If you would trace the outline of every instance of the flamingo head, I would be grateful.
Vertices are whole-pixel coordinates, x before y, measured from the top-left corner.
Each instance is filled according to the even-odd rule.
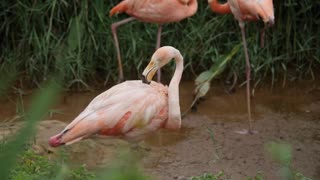
[[[142,74],[142,81],[147,84],[149,84],[157,71],[158,70],[162,67],[168,63],[174,58],[179,55],[180,55],[180,52],[176,49],[174,47],[168,46],[164,46],[160,48],[159,48],[153,55],[149,63],[145,69]]]
[[[49,138],[49,145],[53,147],[57,147],[63,145],[69,145],[79,141],[83,139],[92,135],[91,133],[85,134],[80,134],[76,131],[73,130],[75,129],[67,129],[60,133]]]
[[[66,144],[62,142],[61,139],[63,135],[64,134],[60,133],[54,136],[50,137],[49,141],[49,145],[53,147],[57,147]]]
[[[60,133],[49,138],[49,145],[53,147],[57,147],[63,145],[69,145],[76,142],[91,136],[95,134],[99,131],[99,128],[91,123],[91,121],[82,120],[80,121],[76,121],[76,123],[71,123],[61,132]]]

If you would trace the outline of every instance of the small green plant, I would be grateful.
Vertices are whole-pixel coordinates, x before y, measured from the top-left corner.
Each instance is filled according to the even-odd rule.
[[[50,162],[44,157],[36,154],[30,150],[28,150],[23,154],[19,157],[17,165],[12,171],[11,169],[10,178],[8,179],[17,180],[22,180],[27,179],[25,180],[32,179],[44,179],[48,177],[53,175],[55,170],[54,164]]]
[[[81,166],[81,167],[75,169],[71,171],[70,176],[71,177],[67,179],[82,180],[82,179],[85,180],[92,180],[96,179],[96,175],[93,173],[87,170],[85,166]]]
[[[296,174],[295,172],[294,178],[295,176],[295,180],[312,180],[312,179],[305,176],[301,173],[297,172]]]
[[[190,177],[189,180],[220,180],[225,178],[223,176],[225,175],[224,172],[220,172],[222,171],[218,172],[216,175],[209,173],[204,173],[203,175]]]
[[[264,180],[262,173],[263,172],[259,172],[253,177],[247,177],[246,180]]]
[[[208,132],[210,136],[210,138],[214,146],[214,151],[215,161],[220,159],[219,155],[218,154],[218,149],[217,151],[218,147],[217,146],[218,144],[214,134],[213,130],[209,128],[207,128]]]

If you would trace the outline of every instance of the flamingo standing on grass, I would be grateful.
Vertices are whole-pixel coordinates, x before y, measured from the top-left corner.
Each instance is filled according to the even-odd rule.
[[[257,21],[261,18],[265,24],[264,28],[261,35],[261,45],[263,48],[264,42],[264,38],[265,30],[269,24],[274,25],[274,13],[273,4],[272,0],[227,0],[227,3],[221,4],[216,0],[208,0],[210,6],[213,11],[220,14],[233,14],[236,20],[238,20],[241,31],[244,50],[246,63],[246,85],[247,105],[249,125],[249,130],[242,133],[253,133],[252,129],[251,118],[250,90],[251,70],[250,64],[247,47],[247,44],[245,36],[245,31],[244,27],[245,25],[244,21]]]
[[[157,35],[156,50],[160,47],[161,38],[162,24],[174,22],[178,22],[182,20],[195,14],[197,10],[197,0],[124,0],[110,10],[110,16],[111,16],[117,13],[122,13],[124,12],[132,17],[130,17],[120,21],[112,24],[111,27],[115,45],[116,47],[119,72],[119,77],[118,82],[122,82],[124,79],[120,50],[116,29],[120,26],[131,21],[136,20],[143,21],[141,22],[155,23],[159,24]],[[160,82],[161,74],[160,70],[158,70],[157,81]]]
[[[150,62],[143,72],[143,83],[139,80],[127,81],[114,86],[108,90],[102,93],[92,100],[88,106],[68,125],[58,134],[49,139],[49,144],[54,147],[66,144],[67,145],[96,134],[108,136],[113,136],[122,137],[129,140],[139,140],[149,133],[153,132],[161,128],[171,129],[175,130],[181,128],[181,120],[179,100],[179,85],[183,70],[183,58],[178,50],[170,46],[165,46],[158,49],[153,55]],[[157,70],[168,63],[173,58],[176,63],[176,68],[171,81],[168,87],[156,82],[151,81]]]

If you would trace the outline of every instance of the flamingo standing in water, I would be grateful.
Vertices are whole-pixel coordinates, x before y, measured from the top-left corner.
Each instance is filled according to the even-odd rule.
[[[179,85],[183,70],[183,58],[178,50],[170,46],[165,46],[158,49],[153,55],[150,62],[143,72],[143,84],[140,80],[126,81],[114,86],[108,90],[102,93],[92,100],[88,106],[68,125],[58,134],[49,139],[49,144],[54,147],[66,144],[67,145],[96,134],[108,136],[113,136],[122,137],[129,140],[139,140],[149,133],[161,128],[171,129],[175,130],[181,128],[181,120],[179,100]],[[176,68],[171,81],[168,87],[156,82],[151,81],[157,70],[168,63],[173,58],[176,63]]]
[[[269,24],[274,25],[274,13],[273,4],[272,0],[227,0],[227,2],[223,4],[218,3],[218,0],[208,0],[210,6],[213,11],[220,14],[233,14],[236,20],[238,20],[241,31],[244,50],[245,54],[246,66],[246,85],[247,105],[249,125],[249,130],[243,133],[252,133],[251,114],[250,90],[251,70],[250,64],[247,47],[247,44],[245,36],[245,31],[244,27],[245,25],[244,21],[258,21],[261,17],[266,26],[262,29],[261,42],[262,47],[264,43],[264,33]]]
[[[143,21],[141,22],[155,23],[159,24],[157,35],[156,50],[160,47],[161,38],[162,24],[173,22],[178,22],[182,20],[195,14],[197,10],[197,0],[124,0],[110,10],[110,16],[111,16],[117,13],[125,13],[132,16],[118,22],[112,24],[111,27],[115,45],[116,47],[119,72],[119,77],[118,82],[122,82],[124,79],[120,50],[116,29],[120,26],[131,21],[136,20]],[[160,70],[158,70],[157,81],[160,82],[161,74]]]

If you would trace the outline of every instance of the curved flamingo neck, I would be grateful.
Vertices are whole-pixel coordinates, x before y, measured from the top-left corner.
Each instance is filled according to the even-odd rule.
[[[230,6],[228,2],[227,2],[223,4],[219,3],[218,0],[209,0],[210,7],[212,10],[213,11],[216,13],[221,14],[230,14],[231,12]]]
[[[182,55],[178,52],[176,56],[174,57],[176,64],[176,66],[174,74],[170,82],[168,90],[168,119],[166,124],[165,127],[169,129],[179,129],[181,126],[181,116],[179,98],[179,85],[182,75],[184,66],[183,63],[183,59]]]
[[[176,66],[174,74],[171,80],[169,86],[169,90],[170,88],[171,87],[177,86],[178,88],[182,75],[184,66],[183,63],[183,58],[181,54],[179,53],[174,57],[175,63],[176,61]]]

